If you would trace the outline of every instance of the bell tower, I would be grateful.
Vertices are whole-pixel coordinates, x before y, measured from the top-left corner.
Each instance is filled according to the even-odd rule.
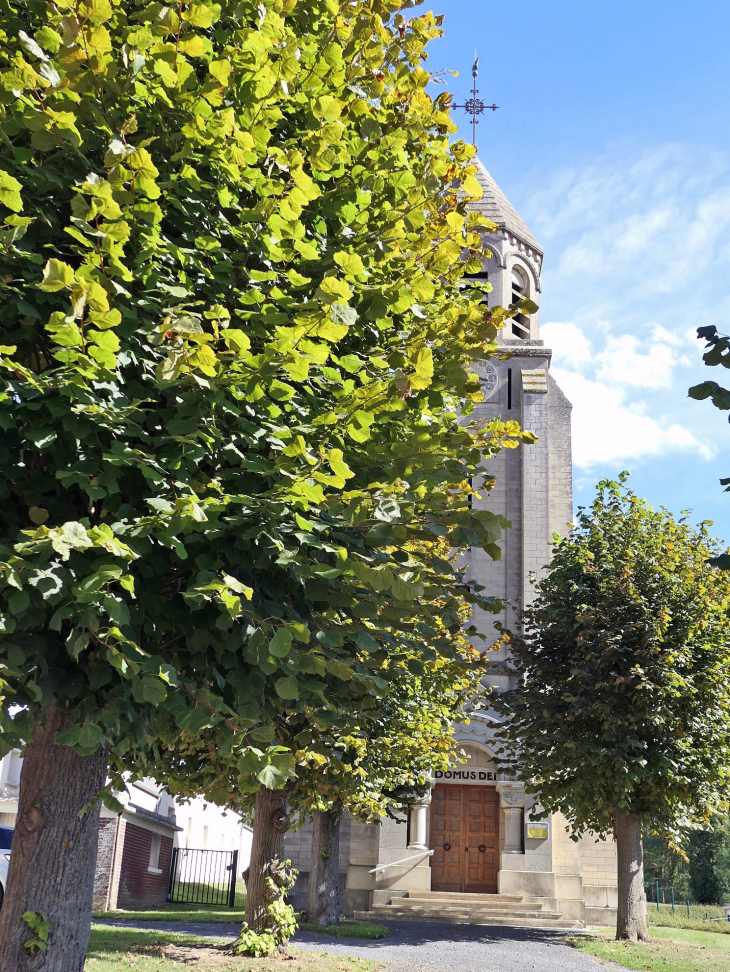
[[[553,533],[566,534],[572,517],[571,405],[550,373],[551,352],[539,337],[539,312],[510,319],[497,338],[509,358],[477,364],[485,401],[476,408],[476,415],[518,421],[523,429],[534,432],[539,442],[500,453],[491,463],[497,486],[473,503],[502,515],[513,524],[502,537],[502,561],[492,561],[482,550],[471,550],[470,575],[490,593],[509,602],[499,620],[512,629],[518,624],[518,611],[532,600],[535,578],[541,575],[550,558]],[[477,174],[484,196],[470,206],[496,224],[496,229],[484,235],[491,256],[485,261],[478,281],[488,281],[492,288],[487,298],[490,307],[507,306],[525,297],[540,305],[543,250],[484,166],[477,161]],[[492,679],[498,687],[507,688],[510,682],[507,652],[502,650],[499,665],[504,671]],[[483,614],[473,620],[489,639],[494,632],[494,615]]]

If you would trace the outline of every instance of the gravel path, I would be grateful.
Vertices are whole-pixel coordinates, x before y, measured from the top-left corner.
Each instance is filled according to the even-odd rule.
[[[388,972],[600,972],[603,964],[565,945],[561,940],[567,932],[524,928],[427,922],[388,922],[391,933],[387,938],[373,941],[336,938],[298,931],[292,942],[308,950],[369,959],[388,965]],[[178,932],[219,939],[234,939],[238,932],[238,925],[186,922],[128,922],[110,921],[103,924]],[[611,963],[609,968],[620,969]]]

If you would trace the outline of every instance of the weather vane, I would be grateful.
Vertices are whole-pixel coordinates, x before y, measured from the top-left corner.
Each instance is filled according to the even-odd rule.
[[[472,97],[466,101],[463,105],[454,105],[455,108],[463,108],[466,112],[472,116],[473,134],[473,143],[476,148],[476,126],[479,122],[477,116],[481,114],[488,109],[495,111],[500,107],[495,104],[487,105],[481,100],[477,98],[480,90],[476,88],[476,84],[478,73],[478,62],[477,53],[475,50],[475,59],[472,70],[473,82],[473,86]]]

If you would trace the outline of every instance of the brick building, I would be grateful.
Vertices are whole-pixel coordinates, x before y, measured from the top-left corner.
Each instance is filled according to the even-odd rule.
[[[126,794],[117,794],[125,808],[119,815],[102,807],[94,892],[94,911],[133,909],[164,904],[168,895],[173,848],[205,852],[238,852],[237,879],[244,872],[250,859],[251,831],[237,814],[207,803],[201,797],[180,804],[152,780],[142,780],[129,784]],[[222,864],[219,855],[211,854],[216,863],[205,864],[205,873],[209,879],[230,861],[227,856]],[[178,864],[177,877],[186,874],[186,854]]]
[[[237,814],[208,803],[200,797],[184,802],[178,802],[152,780],[141,780],[129,784],[126,792],[114,794],[124,807],[120,814],[101,807],[93,906],[95,911],[134,909],[163,904],[167,899],[173,847],[186,850],[237,853],[237,877],[239,881],[250,860],[252,831]],[[20,750],[13,750],[0,759],[0,825],[14,827],[16,822],[23,760]],[[184,855],[180,874],[186,874],[191,868]]]
[[[407,895],[416,911],[451,914],[454,907],[473,907],[479,920],[504,919],[506,911],[516,923],[553,923],[609,922],[615,918],[617,872],[615,844],[586,837],[576,843],[569,838],[564,818],[554,814],[546,822],[530,820],[537,800],[525,793],[524,785],[497,772],[491,750],[497,714],[488,711],[471,717],[470,725],[457,727],[456,735],[469,762],[437,777],[428,800],[410,809],[408,821],[385,820],[374,826],[347,821],[342,833],[341,865],[345,913],[408,913]],[[508,628],[516,625],[516,611],[532,599],[533,577],[540,576],[550,559],[552,534],[566,534],[572,517],[571,405],[550,373],[551,352],[540,339],[539,314],[514,319],[498,338],[511,357],[477,365],[485,399],[476,412],[487,418],[514,419],[539,437],[537,444],[504,451],[491,462],[497,486],[474,503],[504,516],[513,526],[502,536],[502,561],[493,561],[481,549],[470,552],[470,575],[486,588],[486,592],[510,602],[500,619]],[[506,306],[523,297],[540,302],[543,250],[481,163],[477,174],[484,196],[474,205],[498,226],[486,239],[492,254],[471,284],[490,283],[489,306]],[[311,828],[287,836],[287,854],[301,871],[293,898],[296,907],[306,907]],[[495,656],[503,671],[484,679],[502,691],[510,685],[509,656],[505,647]],[[477,613],[473,622],[489,636],[494,632],[495,615]]]
[[[175,805],[170,796],[150,782],[144,781],[130,786],[122,813],[117,814],[102,807],[100,822],[93,905],[95,911],[109,911],[141,908],[164,904],[167,898],[172,853],[176,834],[183,830],[176,824]]]

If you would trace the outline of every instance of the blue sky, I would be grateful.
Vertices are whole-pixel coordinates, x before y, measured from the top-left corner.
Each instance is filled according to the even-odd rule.
[[[713,519],[715,534],[730,545],[730,499],[717,480],[730,474],[730,430],[726,414],[687,398],[687,386],[710,377],[722,382],[727,373],[703,367],[695,328],[708,322],[730,331],[728,284],[730,265],[730,110],[730,2],[714,0],[692,5],[671,0],[614,0],[613,4],[535,0],[512,4],[470,0],[443,0],[421,6],[445,15],[445,37],[430,46],[429,69],[458,69],[458,78],[446,77],[446,86],[461,102],[469,95],[474,48],[480,57],[480,98],[501,108],[484,116],[476,131],[480,157],[545,249],[541,317],[546,343],[554,349],[553,371],[574,405],[574,481],[577,504],[590,502],[597,479],[628,468],[636,492],[676,513],[691,507],[694,519]],[[471,139],[471,125],[464,112],[454,111],[464,137]]]

